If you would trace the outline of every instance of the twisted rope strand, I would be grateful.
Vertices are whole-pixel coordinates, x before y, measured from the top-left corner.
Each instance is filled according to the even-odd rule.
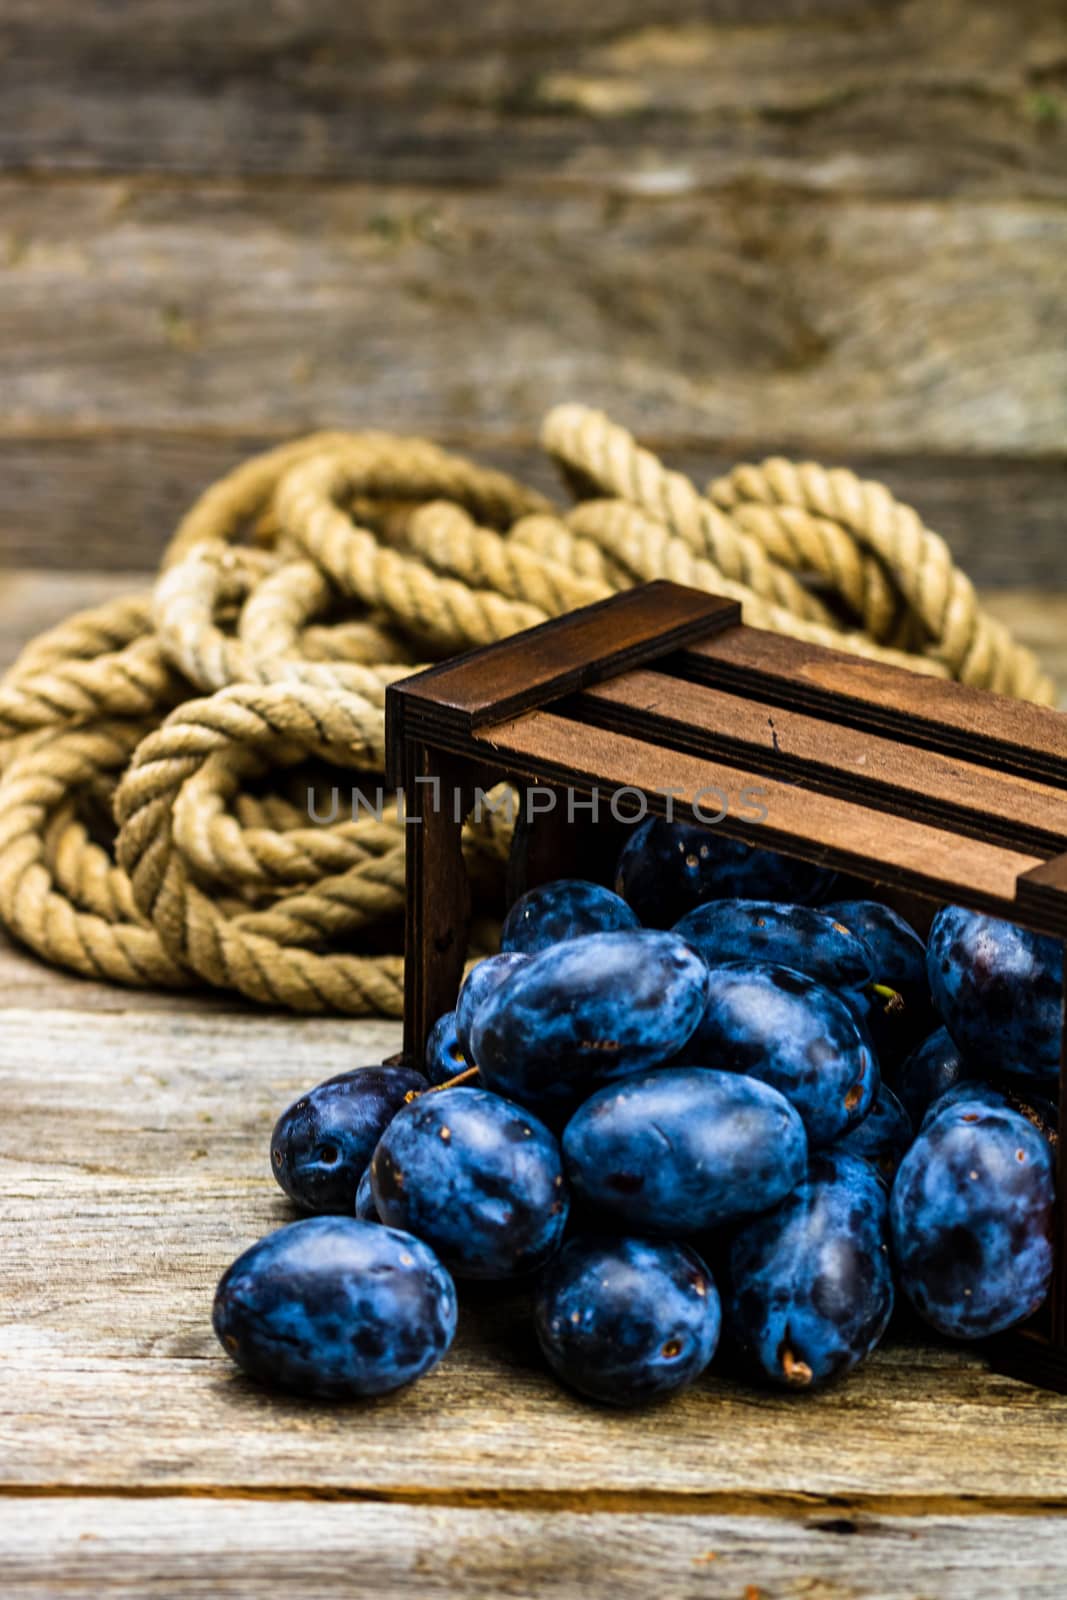
[[[627,431],[599,413],[578,405],[563,405],[550,412],[543,425],[542,440],[552,454],[614,496],[650,513],[681,538],[694,552],[711,560],[724,577],[743,584],[760,597],[781,604],[799,617],[832,625],[832,615],[792,574],[770,559],[761,545],[740,530],[710,502],[704,499],[685,476],[665,468],[653,454],[641,448]]]
[[[1013,645],[1005,629],[981,610],[971,581],[954,564],[945,540],[926,528],[913,508],[895,500],[886,487],[841,468],[828,470],[814,463],[795,464],[777,457],[756,466],[743,464],[710,485],[710,494],[717,504],[731,510],[747,503],[770,507],[793,506],[808,523],[813,517],[833,521],[851,534],[861,549],[872,550],[895,576],[895,580],[925,632],[929,653],[945,663],[950,675],[963,682],[1009,694],[1051,702],[1053,688],[1030,653]]]
[[[875,643],[860,633],[842,633],[830,627],[797,617],[781,606],[769,603],[743,586],[721,577],[712,563],[696,555],[685,542],[636,507],[617,501],[586,501],[571,511],[569,523],[580,536],[603,541],[639,582],[662,578],[741,601],[745,623],[821,645],[839,649],[934,676],[948,677],[947,669],[940,661],[912,656]]]
[[[107,653],[120,651],[151,630],[151,594],[119,597],[100,606],[77,612],[27,644],[5,674],[5,682],[11,684],[26,676],[43,672],[60,663],[97,657]]]

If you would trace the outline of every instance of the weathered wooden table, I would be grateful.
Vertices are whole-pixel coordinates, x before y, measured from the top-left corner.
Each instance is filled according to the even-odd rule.
[[[639,1416],[606,1414],[564,1394],[541,1367],[522,1295],[481,1288],[465,1291],[458,1344],[445,1365],[412,1389],[371,1404],[328,1407],[268,1395],[240,1376],[216,1345],[208,1320],[214,1281],[236,1252],[292,1215],[267,1170],[268,1134],[278,1110],[314,1080],[396,1049],[399,1025],[270,1016],[216,997],[137,994],[68,978],[0,943],[0,1594],[6,1596],[235,1596],[293,1589],[306,1599],[359,1592],[384,1600],[436,1595],[733,1597],[1062,1596],[1067,1578],[1067,1401],[991,1374],[979,1356],[929,1345],[890,1344],[850,1381],[819,1397],[762,1394],[712,1375],[670,1405]],[[0,584],[0,651],[88,596],[92,582],[25,576]],[[1019,604],[1024,630],[1038,641],[1061,602]]]

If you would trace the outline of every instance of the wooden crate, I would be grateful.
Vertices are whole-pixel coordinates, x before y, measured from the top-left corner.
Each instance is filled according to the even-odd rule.
[[[724,834],[847,872],[934,903],[955,902],[999,915],[1043,933],[1067,939],[1067,716],[746,627],[735,603],[661,581],[631,590],[404,680],[387,691],[389,780],[404,789],[408,819],[404,1054],[421,1059],[432,1022],[454,1005],[466,956],[469,894],[461,847],[462,821],[482,794],[505,777],[534,798],[531,811],[559,802],[525,825],[517,888],[577,870],[586,876],[612,832],[580,804],[597,795],[604,815],[613,821],[609,803],[659,815],[688,815],[696,797],[719,813],[724,794],[732,805],[717,823]],[[991,1343],[994,1364],[1018,1377],[1067,1392],[1067,1206],[1060,1205],[1052,1292],[1034,1323]],[[752,788],[762,791],[763,822],[732,806]],[[1058,1140],[1058,1191],[1067,1189],[1066,1142]]]

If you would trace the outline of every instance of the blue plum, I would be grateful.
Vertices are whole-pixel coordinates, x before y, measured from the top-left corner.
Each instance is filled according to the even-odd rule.
[[[631,1406],[661,1398],[691,1383],[709,1365],[717,1347],[721,1324],[720,1298],[705,1263],[693,1250],[675,1243],[611,1237],[572,1239],[542,1275],[535,1307],[536,1334],[549,1365],[566,1384],[592,1399],[616,1406]]]
[[[522,1275],[540,1266],[557,1250],[567,1221],[568,1201],[559,1146],[554,1134],[524,1108],[481,1089],[459,1086],[430,1092],[407,1105],[389,1125],[374,1154],[371,1169],[372,1192],[377,1211],[385,1225],[407,1229],[429,1243],[458,1277],[500,1279]]]
[[[318,1213],[352,1214],[357,1187],[382,1133],[410,1092],[425,1090],[428,1081],[419,1073],[405,1067],[380,1065],[354,1069],[320,1083],[287,1108],[278,1119],[271,1137],[271,1166],[276,1180],[289,1197],[304,1209]]]
[[[934,919],[928,945],[928,975],[935,1005],[948,1031],[967,1059],[981,1071],[1006,1072],[1052,1081],[1059,1075],[1063,1009],[1063,945],[1054,938],[1038,935],[1009,922],[955,905],[943,908]]]
[[[961,1098],[931,1119],[903,1160],[893,1187],[890,1211],[899,1283],[918,1313],[939,1332],[962,1340],[994,1335],[1028,1318],[1047,1295],[1053,1265],[1053,1156],[1049,1142],[1025,1117],[977,1098]]]
[[[445,1083],[465,1070],[468,1063],[459,1040],[457,1029],[457,1011],[451,1010],[441,1015],[434,1024],[428,1036],[425,1053],[425,1073],[428,1081],[432,1086]]]
[[[501,950],[506,953],[536,954],[558,943],[592,933],[634,930],[640,926],[639,919],[624,899],[606,887],[582,879],[559,879],[531,889],[514,902],[507,914],[501,931]]]
[[[1007,1081],[998,1086],[985,1082],[964,1080],[949,1089],[928,1107],[920,1127],[920,1133],[936,1118],[964,1101],[975,1101],[990,1108],[1011,1110],[1023,1116],[1049,1140],[1055,1144],[1058,1131],[1058,1110],[1056,1104],[1044,1097],[1029,1091],[1023,1092]]]
[[[881,902],[855,899],[835,901],[822,906],[823,912],[862,938],[874,959],[874,976],[877,982],[899,993],[912,1003],[929,1002],[929,989],[926,971],[926,946],[916,931],[895,911]]]
[[[974,1076],[973,1071],[964,1061],[959,1049],[945,1027],[940,1027],[932,1033],[897,1067],[888,1074],[890,1083],[915,1126],[919,1125],[927,1108],[951,1087]]]
[[[828,891],[834,875],[810,864],[725,837],[717,828],[689,821],[649,818],[636,827],[621,851],[616,867],[615,890],[630,904],[646,927],[669,927],[704,901],[743,896],[807,902]]]
[[[864,1158],[873,1163],[888,1181],[892,1180],[901,1160],[914,1139],[914,1130],[908,1114],[892,1090],[882,1082],[868,1115],[835,1142],[833,1149]]]
[[[503,952],[480,960],[469,971],[460,989],[455,1010],[455,1029],[459,1047],[466,1061],[473,1063],[471,1051],[471,1031],[475,1014],[491,993],[526,961],[526,956],[518,952]]]
[[[666,932],[643,930],[592,934],[557,945],[533,957],[492,994],[475,1016],[471,1045],[486,1086],[552,1117],[563,1116],[603,1082],[664,1062],[681,1050],[701,1019],[708,990],[708,972],[701,958],[679,938]]]
[[[453,1281],[429,1248],[407,1234],[347,1217],[325,1216],[300,1220],[258,1241],[228,1268],[216,1289],[212,1323],[222,1346],[247,1373],[262,1381],[320,1397],[337,1398],[378,1395],[397,1388],[432,1369],[448,1350],[455,1332],[457,1307]]]
[[[803,1176],[807,1160],[807,1137],[798,1113],[781,1094],[763,1082],[737,1074],[698,1068],[664,1068],[628,1077],[597,1092],[578,1109],[564,1131],[563,1146],[567,1177],[576,1194],[616,1220],[627,1231],[675,1236],[695,1233],[778,1204]]]
[[[698,907],[677,923],[673,931],[698,950],[710,967],[732,962],[770,962],[800,971],[830,988],[851,987],[869,983],[874,977],[874,958],[862,938],[822,911],[804,906],[763,901],[734,899],[712,902]]]
[[[933,1120],[943,1113],[962,1103],[977,1103],[993,1109],[1011,1109],[1007,1095],[1000,1089],[982,1080],[964,1080],[947,1090],[927,1107],[919,1126],[919,1133],[924,1132]]]
[[[893,1308],[893,1287],[888,1244],[887,1191],[871,1163],[854,1155],[824,1151],[812,1157],[806,1178],[776,1210],[742,1225],[729,1247],[729,1292],[725,1295],[724,1316],[733,1342],[751,1368],[775,1383],[791,1389],[813,1389],[853,1369],[875,1347],[887,1326]]]
[[[374,1202],[371,1180],[370,1166],[368,1166],[360,1180],[355,1197],[354,1214],[358,1219],[371,1222],[380,1222],[381,1220]]]
[[[771,1085],[797,1108],[813,1148],[830,1143],[868,1113],[879,1085],[878,1068],[847,1005],[835,993],[795,970],[769,963],[734,964],[710,970],[708,1002],[698,1028],[685,1050],[691,1062],[749,1075]]]

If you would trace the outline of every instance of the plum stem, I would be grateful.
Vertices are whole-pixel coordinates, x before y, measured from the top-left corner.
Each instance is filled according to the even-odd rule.
[[[787,1347],[782,1354],[782,1369],[787,1382],[794,1386],[805,1386],[811,1382],[813,1375],[811,1367],[806,1363],[796,1358],[791,1350]]]
[[[472,1066],[455,1076],[439,1084],[431,1086],[425,1090],[409,1090],[405,1096],[405,1103],[409,1103],[427,1094],[436,1092],[463,1084],[470,1081],[478,1076],[479,1070],[478,1066]]]
[[[431,1093],[457,1086],[470,1081],[479,1075],[479,1069],[476,1065],[467,1068],[462,1072],[440,1084],[434,1085],[425,1092]]]
[[[886,1003],[884,1009],[886,1015],[902,1012],[905,1008],[904,997],[890,986],[878,983],[872,983],[868,986],[870,992]]]

